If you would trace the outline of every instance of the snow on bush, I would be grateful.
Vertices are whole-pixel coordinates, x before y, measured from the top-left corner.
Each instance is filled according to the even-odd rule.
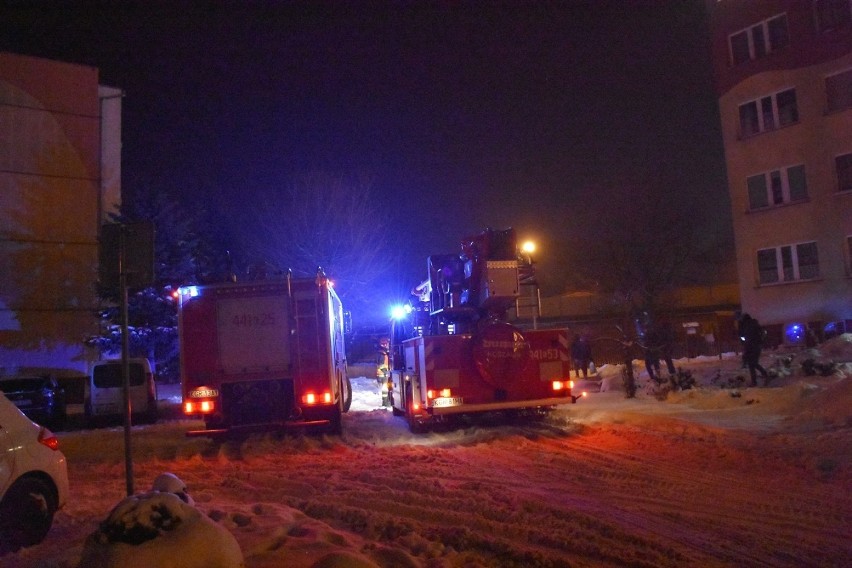
[[[241,550],[233,535],[175,493],[164,491],[153,491],[125,498],[117,504],[95,532],[88,537],[85,543],[79,568],[99,567],[106,568],[241,568],[245,566]],[[185,484],[171,474],[165,474],[155,481],[155,486],[170,487],[185,495]]]

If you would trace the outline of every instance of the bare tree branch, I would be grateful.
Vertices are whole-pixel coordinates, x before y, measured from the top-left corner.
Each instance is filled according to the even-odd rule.
[[[352,181],[322,172],[313,172],[292,178],[286,186],[262,193],[252,214],[252,231],[242,230],[247,246],[261,259],[282,270],[292,269],[295,275],[313,275],[319,266],[336,282],[339,293],[351,302],[363,302],[368,298],[371,285],[388,276],[392,263],[388,262],[387,224],[381,201],[375,196],[370,181],[360,180]]]

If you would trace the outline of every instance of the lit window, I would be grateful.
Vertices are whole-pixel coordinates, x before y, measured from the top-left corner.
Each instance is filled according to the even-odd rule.
[[[774,248],[757,250],[758,279],[761,285],[795,281],[815,279],[820,276],[817,246],[815,242],[810,242],[791,245],[786,245]]]
[[[852,154],[844,154],[846,155],[837,156],[835,160],[836,162],[836,169],[838,181],[838,191],[852,191]]]
[[[847,26],[852,22],[852,10],[850,10],[850,0],[814,0],[814,7],[817,30],[822,33]]]
[[[755,210],[765,208],[771,205],[779,205],[804,200],[808,197],[804,165],[797,165],[751,176],[747,180],[747,184],[750,210]]]
[[[744,30],[739,31],[729,36],[729,42],[731,61],[733,65],[738,65],[747,61],[761,58],[788,45],[789,38],[786,14],[782,14],[763,21]]]
[[[848,70],[825,78],[825,82],[827,109],[828,112],[834,112],[852,107],[852,70]]]
[[[745,138],[759,133],[769,131],[798,122],[799,119],[795,89],[789,89],[777,93],[765,96],[759,99],[748,102],[739,106],[739,115],[741,136]]]

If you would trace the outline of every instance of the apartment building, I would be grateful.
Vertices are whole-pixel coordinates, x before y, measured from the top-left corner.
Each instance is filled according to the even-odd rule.
[[[121,90],[100,85],[96,68],[0,52],[0,375],[24,372],[52,372],[60,377],[85,374],[90,360],[98,358],[82,342],[98,331],[96,291],[99,228],[108,214],[120,202],[121,152]]]
[[[852,330],[852,0],[709,0],[713,67],[716,79],[735,236],[742,309],[773,328],[786,343],[803,342],[808,327],[819,337]]]

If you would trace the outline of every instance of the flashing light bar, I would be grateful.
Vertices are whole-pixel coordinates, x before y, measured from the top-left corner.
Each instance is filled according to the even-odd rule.
[[[391,315],[392,319],[396,320],[400,320],[405,318],[412,312],[412,308],[410,304],[398,304],[391,307]]]
[[[197,297],[199,293],[198,287],[193,285],[194,286],[190,286],[180,287],[177,292],[181,296],[187,296],[191,298]]]

